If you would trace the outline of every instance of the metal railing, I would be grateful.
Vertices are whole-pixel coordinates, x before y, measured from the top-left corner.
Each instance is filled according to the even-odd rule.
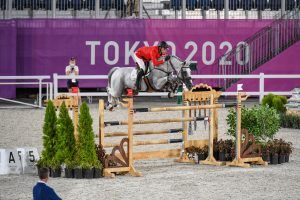
[[[102,19],[121,18],[135,18],[168,19],[272,19],[278,13],[282,13],[287,10],[291,10],[300,5],[300,0],[0,0],[0,19],[21,18],[98,18]]]
[[[286,49],[300,40],[300,16],[299,7],[291,11],[288,11],[283,15],[269,25],[270,26],[265,27],[247,39],[243,42],[238,44],[237,46],[227,53],[219,58],[216,69],[218,74],[224,75],[237,74],[235,75],[244,74],[249,74],[256,69],[282,52]],[[226,80],[219,80],[219,86],[226,89],[236,82],[239,79],[230,79]]]
[[[260,103],[265,95],[272,93],[278,95],[285,95],[289,96],[292,95],[292,91],[265,91],[265,79],[300,79],[300,74],[272,75],[266,75],[262,73],[254,75],[192,75],[193,80],[202,79],[200,80],[207,79],[230,79],[234,78],[245,79],[259,79],[259,91],[246,91],[247,95],[259,96]],[[59,87],[58,82],[60,80],[65,80],[74,78],[77,79],[96,80],[94,79],[103,80],[107,80],[109,76],[105,75],[87,75],[69,76],[63,75],[53,74],[54,97],[54,98],[61,94],[67,94],[65,93],[59,93],[58,90]],[[74,96],[107,96],[107,92],[81,92],[78,94],[69,94],[67,95]],[[167,96],[168,92],[156,92],[152,93],[140,92],[137,96]],[[236,95],[236,92],[223,92],[221,96],[229,96]],[[178,93],[177,96],[182,94]]]
[[[17,101],[0,97],[0,100],[24,105],[29,106],[42,108],[42,86],[45,85],[46,85],[46,98],[49,99],[47,98],[53,99],[53,86],[52,82],[44,82],[45,79],[48,80],[50,79],[50,76],[0,76],[0,88],[2,84],[3,85],[38,85],[39,92],[38,93],[38,106],[34,104],[24,103],[26,102]],[[29,82],[26,80],[37,80],[37,82]],[[17,81],[15,80],[24,80],[22,81]]]

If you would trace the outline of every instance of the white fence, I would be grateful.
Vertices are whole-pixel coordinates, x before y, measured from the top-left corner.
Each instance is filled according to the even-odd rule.
[[[261,74],[253,75],[192,75],[192,79],[194,80],[199,79],[259,79],[259,91],[253,92],[245,92],[249,95],[255,96],[259,96],[260,103],[264,95],[271,93],[278,95],[291,95],[291,91],[265,91],[265,79],[300,79],[300,74],[296,74],[290,75],[291,74],[281,75],[283,74],[277,75],[267,75],[263,73],[259,73]],[[61,93],[58,93],[58,80],[63,80],[75,78],[76,79],[85,79],[89,80],[94,79],[102,80],[105,79],[105,80],[109,77],[106,75],[83,75],[73,76],[71,77],[69,76],[53,74],[54,97],[55,97]],[[87,92],[82,92],[78,95],[83,96],[106,96],[108,95],[104,92],[93,92],[85,93]],[[167,96],[167,93],[163,92],[151,93],[147,93],[139,93],[139,96]],[[223,92],[222,95],[227,96],[232,95],[236,95],[236,92]]]
[[[96,80],[107,80],[109,76],[105,75],[87,75],[69,76],[63,75],[53,74],[53,82],[43,80],[50,80],[50,76],[0,76],[0,85],[30,85],[37,84],[39,89],[38,98],[38,105],[30,104],[13,100],[2,98],[0,97],[1,100],[3,100],[30,106],[42,108],[42,86],[46,84],[46,95],[47,99],[52,99],[56,97],[60,94],[58,91],[59,86],[58,83],[59,80],[65,80],[75,78],[75,79]],[[264,95],[271,93],[278,95],[284,95],[288,96],[292,95],[291,91],[265,91],[265,79],[300,79],[300,74],[292,74],[294,75],[287,74],[273,75],[261,73],[256,75],[192,75],[192,80],[201,79],[259,79],[259,91],[246,92],[246,94],[253,96],[259,96],[260,103]],[[80,94],[67,94],[70,95],[75,95],[91,97],[94,96],[107,96],[107,92],[80,92]],[[140,92],[137,96],[167,96],[168,93],[164,92],[156,92],[152,93]],[[223,92],[222,95],[227,96],[236,95],[236,92]],[[38,80],[35,82],[28,82],[24,80]],[[23,82],[16,82],[16,80],[23,80]],[[11,80],[4,83],[3,80]],[[176,94],[181,96],[181,93]]]
[[[42,108],[42,85],[46,85],[46,97],[52,99],[53,99],[53,86],[52,82],[43,82],[46,78],[46,80],[50,80],[51,77],[49,76],[0,76],[0,88],[2,84],[3,85],[38,85],[39,90],[38,97],[38,107]],[[8,99],[4,98],[0,98],[0,100],[8,101],[10,102],[17,103],[30,106],[37,107],[36,105]],[[37,80],[37,82],[29,82],[25,81],[19,82],[11,82],[17,80]],[[3,82],[3,80],[11,80],[7,82]]]

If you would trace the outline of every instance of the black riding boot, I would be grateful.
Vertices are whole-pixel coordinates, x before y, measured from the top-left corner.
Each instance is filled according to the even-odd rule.
[[[138,88],[135,90],[140,91],[141,89],[141,80],[144,75],[144,70],[142,69],[140,69],[137,74],[136,84],[136,88]]]

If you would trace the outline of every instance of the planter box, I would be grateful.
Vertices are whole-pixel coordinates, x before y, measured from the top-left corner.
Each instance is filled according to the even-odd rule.
[[[69,168],[65,168],[65,178],[74,178],[74,169]]]
[[[86,179],[92,179],[94,176],[94,168],[90,169],[85,169],[81,170],[83,171],[83,177]]]
[[[207,154],[199,154],[201,153],[197,154],[198,158],[198,165],[201,160],[205,160],[207,158]]]
[[[221,152],[219,152],[219,161],[226,161],[225,152],[223,151]]]
[[[291,156],[287,154],[285,157],[285,162],[289,162],[289,156]]]
[[[51,167],[51,177],[55,178],[60,177],[61,177],[61,169],[60,168],[56,169],[52,169]]]
[[[102,170],[98,168],[94,168],[94,176],[92,177],[97,178],[101,178],[102,176]]]
[[[263,153],[262,156],[263,161],[270,163],[270,154],[268,153]]]
[[[278,154],[273,154],[275,155],[271,155],[270,165],[271,164],[278,164]]]
[[[285,155],[281,155],[283,154],[279,155],[278,160],[278,164],[286,163],[285,162]]]
[[[82,173],[82,169],[80,168],[75,168],[74,171],[74,178],[78,179],[82,179],[83,178]]]

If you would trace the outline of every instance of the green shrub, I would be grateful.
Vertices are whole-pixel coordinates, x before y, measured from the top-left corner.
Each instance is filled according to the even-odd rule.
[[[284,113],[286,110],[285,105],[287,102],[287,98],[284,96],[280,96],[276,95],[269,93],[271,94],[269,94],[263,98],[262,103],[262,105],[266,106],[267,105],[272,108],[274,108],[280,113]]]
[[[44,121],[43,130],[43,149],[42,151],[40,160],[38,161],[38,165],[41,167],[50,167],[52,163],[52,161],[56,153],[57,149],[56,150],[57,144],[57,138],[56,123],[57,119],[56,115],[55,108],[52,101],[50,100],[49,99],[46,109]]]
[[[78,132],[77,153],[76,160],[78,167],[85,169],[90,169],[94,167],[99,168],[100,168],[100,163],[97,157],[95,145],[94,140],[94,135],[93,131],[92,126],[93,121],[89,112],[89,108],[85,102],[81,105],[80,109],[79,120],[78,128]]]
[[[300,129],[300,117],[299,115],[291,114],[281,114],[281,127],[288,128]]]
[[[63,102],[60,108],[60,110],[57,122],[57,130],[58,136],[57,151],[55,157],[55,158],[59,164],[65,163],[67,168],[73,168],[74,166],[75,152],[75,145],[74,128],[72,120],[69,115],[68,110],[66,107],[65,102]]]
[[[255,106],[252,108],[248,108],[242,107],[242,112],[241,116],[242,120],[241,124],[241,128],[247,129],[249,132],[253,134],[256,140],[263,142],[273,138],[277,131],[279,130],[280,126],[280,119],[279,115],[275,109],[268,106]],[[229,127],[227,131],[227,134],[232,136],[235,137],[236,131],[236,110],[232,108],[231,108],[228,115],[227,116],[226,120]]]

